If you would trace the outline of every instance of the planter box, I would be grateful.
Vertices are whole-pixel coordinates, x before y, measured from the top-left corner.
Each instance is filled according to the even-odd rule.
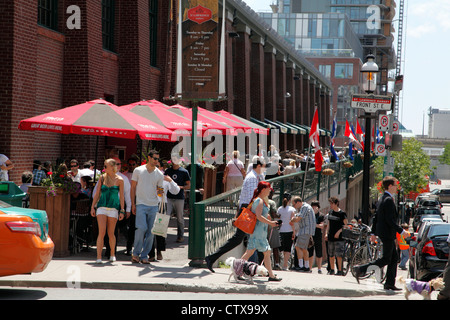
[[[47,188],[34,186],[28,188],[30,195],[30,208],[42,210],[46,211],[49,221],[49,235],[53,241],[55,246],[54,251],[54,257],[66,257],[70,255],[69,246],[70,213],[70,194],[64,192],[63,190],[59,189],[56,196],[47,196]]]
[[[209,168],[205,168],[204,171],[204,191],[203,200],[213,197],[216,195],[216,189],[217,171]]]

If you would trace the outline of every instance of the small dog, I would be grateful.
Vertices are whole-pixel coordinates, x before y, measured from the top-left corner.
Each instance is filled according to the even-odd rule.
[[[442,278],[434,279],[428,282],[419,281],[412,279],[404,279],[401,275],[398,279],[398,282],[404,285],[404,294],[406,299],[409,300],[409,296],[415,292],[423,296],[424,300],[431,300],[431,292],[435,290],[440,290],[444,287],[444,283]]]
[[[253,277],[256,275],[268,276],[268,271],[265,267],[249,261],[241,259],[237,259],[233,257],[226,258],[225,264],[231,267],[231,273],[228,279],[229,283],[232,275],[238,283],[240,277],[244,277],[249,284],[254,284]]]

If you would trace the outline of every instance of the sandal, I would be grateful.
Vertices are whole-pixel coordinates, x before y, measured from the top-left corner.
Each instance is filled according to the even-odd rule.
[[[134,254],[131,259],[131,262],[134,263],[140,263],[139,257],[138,256],[134,256]]]

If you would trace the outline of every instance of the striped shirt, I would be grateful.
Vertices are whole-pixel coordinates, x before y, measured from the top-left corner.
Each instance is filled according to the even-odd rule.
[[[251,170],[246,176],[243,182],[243,183],[239,200],[239,206],[240,208],[242,204],[248,204],[250,203],[252,198],[253,198],[254,191],[257,187],[259,182],[263,180],[261,176],[257,174],[255,170]]]
[[[315,234],[316,224],[316,220],[314,212],[311,206],[303,201],[303,204],[299,211],[296,215],[296,217],[300,217],[302,218],[298,223],[299,229],[297,235],[311,235],[311,236]]]

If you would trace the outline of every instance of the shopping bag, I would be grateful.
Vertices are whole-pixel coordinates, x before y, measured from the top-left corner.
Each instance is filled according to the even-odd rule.
[[[165,214],[159,213],[157,213],[155,219],[152,230],[151,229],[152,234],[164,237],[166,238],[167,236],[167,232],[170,219],[170,216]]]
[[[238,228],[244,232],[248,234],[252,234],[254,231],[257,219],[256,216],[251,210],[252,203],[247,207],[242,209],[241,213],[238,217],[234,222],[234,226]]]

